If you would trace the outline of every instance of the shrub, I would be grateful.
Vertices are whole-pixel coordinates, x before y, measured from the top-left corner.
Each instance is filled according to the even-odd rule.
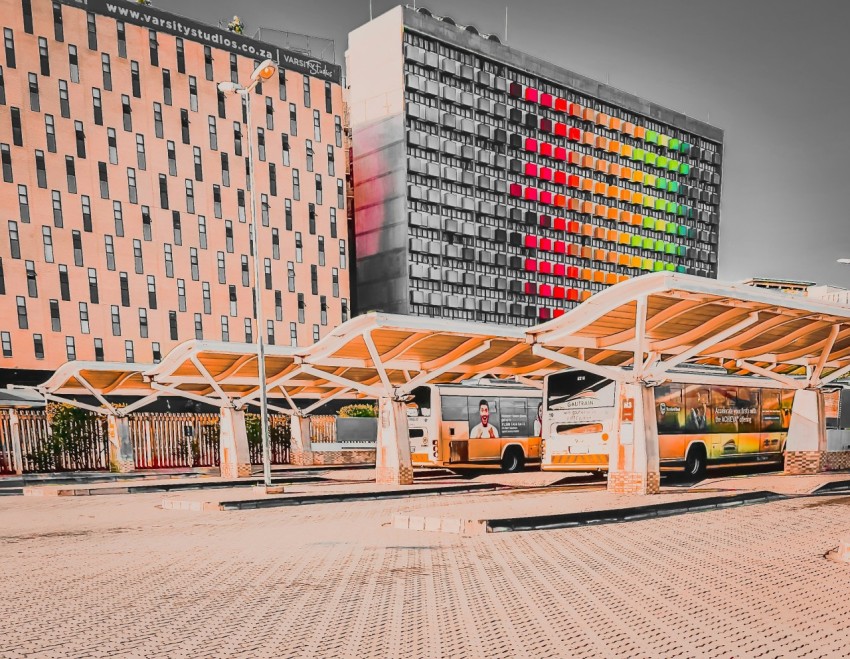
[[[339,417],[344,418],[365,417],[370,418],[374,418],[378,416],[378,409],[376,405],[362,404],[353,404],[342,407],[339,411]]]

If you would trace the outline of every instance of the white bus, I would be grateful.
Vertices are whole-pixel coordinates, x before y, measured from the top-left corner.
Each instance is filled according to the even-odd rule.
[[[665,470],[683,469],[689,475],[700,476],[707,467],[775,462],[782,463],[795,390],[774,388],[767,379],[747,378],[753,383],[741,387],[741,378],[732,378],[720,367],[685,368],[670,372],[670,381],[653,388],[659,441],[660,469]],[[544,381],[544,415],[541,466],[542,470],[607,472],[610,443],[619,393],[616,382],[593,373],[572,369],[548,375]]]
[[[440,466],[454,469],[487,468],[499,468],[507,472],[521,471],[528,463],[538,463],[542,416],[542,394],[540,389],[491,379],[468,380],[460,384],[441,384],[418,387],[412,392],[408,407],[408,422],[413,466]]]

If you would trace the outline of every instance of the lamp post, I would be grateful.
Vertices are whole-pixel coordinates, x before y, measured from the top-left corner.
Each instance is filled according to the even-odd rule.
[[[277,65],[271,60],[265,60],[259,64],[251,74],[249,84],[245,86],[232,82],[219,82],[218,87],[222,93],[238,93],[246,105],[248,162],[250,189],[251,221],[250,228],[254,269],[254,297],[256,328],[256,341],[258,358],[258,376],[260,392],[261,422],[261,435],[264,482],[266,487],[271,487],[271,465],[267,389],[265,361],[265,348],[260,278],[260,265],[258,231],[256,208],[256,183],[254,173],[253,141],[250,100],[252,91],[263,81],[270,79],[277,71]]]

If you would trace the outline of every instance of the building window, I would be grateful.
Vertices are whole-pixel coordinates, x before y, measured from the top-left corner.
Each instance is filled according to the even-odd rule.
[[[130,99],[128,95],[121,95],[122,107],[122,124],[124,132],[132,132],[132,121]]]
[[[225,238],[226,240],[225,245],[227,253],[234,253],[233,229],[232,220],[225,220]]]
[[[289,261],[287,264],[288,292],[295,292],[295,270],[293,262]]]
[[[111,271],[115,271],[115,265],[114,242],[113,236],[109,235],[104,235],[105,245],[105,249],[107,269]]]
[[[319,341],[320,339],[320,334],[319,325],[315,324],[313,326],[313,341],[314,343]]]
[[[116,21],[117,35],[118,47],[118,51],[119,57],[123,58],[127,58],[126,41],[126,32],[125,25],[123,21]]]
[[[339,297],[339,270],[336,268],[332,268],[332,295],[335,299]]]
[[[244,318],[244,323],[245,343],[253,343],[253,324],[250,318]]]
[[[311,265],[311,291],[313,295],[318,295],[318,278],[317,265]]]
[[[34,262],[27,260],[25,263],[28,297],[33,298],[38,298],[37,280]]]
[[[47,39],[43,37],[38,37],[38,45],[40,68],[40,72],[42,76],[50,76],[49,56]]]
[[[44,359],[44,345],[43,338],[42,334],[33,334],[34,351],[35,357],[37,359]]]
[[[298,322],[302,324],[305,322],[305,301],[303,293],[299,293],[297,297],[298,311]]]
[[[286,85],[286,70],[282,67],[278,68],[279,80],[279,98],[282,102],[287,100]]]
[[[346,246],[344,240],[340,240],[339,250],[340,256],[340,268],[345,269],[347,261],[346,252]]]
[[[293,102],[289,104],[290,120],[290,129],[289,133],[293,136],[297,136],[297,111],[296,106]]]
[[[230,315],[234,317],[237,316],[238,310],[237,293],[236,286],[230,284],[228,288],[229,294],[229,311]]]
[[[195,146],[193,150],[194,176],[195,180],[200,182],[203,181],[203,177],[202,160],[201,151],[199,147]]]
[[[221,340],[225,342],[229,342],[230,338],[229,329],[229,318],[225,315],[220,316],[221,330]]]
[[[330,82],[326,81],[324,85],[325,95],[325,110],[327,114],[333,114],[332,86]]]
[[[225,284],[227,280],[226,277],[225,261],[225,257],[224,252],[219,251],[217,254],[217,259],[218,281],[221,284]]]
[[[321,116],[319,110],[314,110],[313,113],[314,139],[317,142],[321,142]]]
[[[65,340],[66,344],[66,356],[68,361],[72,361],[76,360],[75,340],[73,336],[66,336]]]
[[[207,229],[206,220],[203,215],[199,215],[198,218],[199,242],[200,249],[207,249],[208,245],[207,234]]]
[[[2,161],[3,178],[4,182],[13,182],[13,173],[10,148],[8,144],[0,144],[0,158]]]
[[[198,253],[197,248],[191,247],[190,250],[190,261],[191,277],[193,281],[199,281],[199,266]]]
[[[107,91],[112,91],[112,86],[111,65],[109,56],[106,52],[101,54],[102,68],[103,88]]]
[[[28,329],[28,318],[27,314],[26,301],[23,296],[17,296],[16,301],[18,325],[19,329]]]
[[[159,67],[157,33],[153,30],[149,30],[149,46],[150,60],[151,66]]]
[[[337,238],[337,222],[336,209],[332,207],[330,210],[330,234],[331,238]]]
[[[96,125],[103,125],[102,101],[101,96],[101,91],[97,88],[93,88],[92,91],[93,115],[93,120]],[[161,119],[160,121],[160,133],[161,131]]]
[[[88,268],[87,271],[88,282],[90,302],[93,304],[99,304],[99,295],[97,275],[97,270],[94,268]]]
[[[148,306],[153,310],[157,309],[156,281],[154,275],[147,275]]]
[[[326,326],[328,322],[327,309],[327,300],[326,296],[320,296],[320,322],[322,326]]]
[[[141,338],[148,338],[149,332],[147,309],[143,308],[139,308],[138,312],[139,314],[139,329]]]
[[[269,202],[267,194],[261,194],[261,221],[263,226],[268,227],[270,222],[269,221]]]
[[[127,168],[128,188],[128,197],[131,204],[138,204],[138,194],[136,174],[135,169],[129,167]]]
[[[302,236],[300,232],[295,232],[296,262],[300,263],[303,262],[303,251]]]
[[[284,166],[290,166],[290,150],[289,139],[287,134],[282,134],[282,162]]]
[[[131,85],[132,95],[136,98],[141,98],[141,91],[139,65],[137,61],[131,61]]]
[[[108,181],[107,166],[105,162],[98,162],[99,185],[101,198],[105,199],[109,199],[109,192]]]
[[[166,276],[169,278],[174,278],[173,257],[172,245],[164,242],[164,254],[166,270]]]
[[[184,109],[180,109],[181,125],[181,132],[182,142],[185,144],[190,144],[190,124],[189,120],[188,111]]]
[[[132,340],[125,340],[125,361],[128,363],[134,363],[134,348]]]
[[[341,305],[341,314],[342,312],[341,319],[343,323],[349,319],[349,314],[348,303],[347,299],[343,298]]]
[[[194,322],[195,340],[203,340],[203,326],[202,315],[199,313],[194,313]]]
[[[269,96],[265,98],[266,120],[266,129],[270,130],[274,130],[274,108],[272,100]]]
[[[61,194],[57,189],[51,192],[54,227],[61,228],[64,226],[62,209]]]
[[[29,100],[32,112],[40,112],[40,93],[37,73],[28,73],[28,82]]]
[[[70,293],[68,273],[67,266],[62,264],[58,266],[59,281],[60,285],[60,298],[64,301],[70,301]]]
[[[184,43],[182,38],[177,37],[176,42],[176,50],[178,73],[185,73],[185,60]]]
[[[259,161],[264,162],[266,159],[265,136],[265,132],[263,128],[257,128],[257,145],[258,157]]]
[[[340,209],[344,209],[344,187],[342,179],[337,179],[337,207]]]
[[[8,230],[10,245],[10,254],[13,259],[20,259],[21,257],[19,232],[18,229],[18,222],[9,219],[8,224]],[[43,227],[48,229],[50,227]]]
[[[24,223],[29,223],[30,219],[30,214],[28,196],[28,192],[25,185],[19,184],[17,188],[18,190],[18,200],[20,220]]]
[[[20,109],[15,107],[10,107],[10,116],[12,131],[12,141],[15,146],[23,146],[23,140],[21,122]],[[52,152],[55,152],[55,132],[54,135],[54,139]],[[50,126],[52,128],[52,115],[46,115],[51,117]],[[48,133],[48,138],[51,136]]]
[[[169,209],[167,178],[165,174],[159,174],[159,187],[160,205],[162,209]]]
[[[35,159],[37,179],[38,188],[47,188],[45,159],[44,152],[40,150],[35,150]]]
[[[54,262],[54,255],[51,226],[42,226],[42,230],[43,250],[45,262],[50,263]],[[79,234],[78,230],[76,233]]]
[[[269,184],[270,194],[273,196],[277,196],[277,184],[276,167],[275,163],[269,162]]]
[[[142,245],[141,241],[137,239],[133,239],[134,270],[135,274],[142,274],[144,271],[143,255],[142,250]]]
[[[142,220],[143,238],[146,241],[152,241],[152,225],[150,212],[150,208],[147,206],[142,206],[141,209]]]
[[[265,257],[264,262],[264,279],[265,287],[268,291],[272,289],[272,272],[271,259]]]
[[[13,32],[11,28],[4,28],[4,43],[6,62],[7,67],[11,69],[16,69],[16,62],[14,38]]]
[[[241,255],[241,263],[242,285],[247,288],[250,284],[250,280],[248,259],[247,255]]]
[[[173,342],[178,340],[177,311],[169,311],[169,324],[170,338]]]
[[[22,7],[24,31],[29,34],[33,34],[33,18],[31,0],[21,0]]]
[[[159,363],[162,358],[160,346],[159,342],[152,342],[152,358],[154,363]]]
[[[208,118],[208,122],[209,142],[211,150],[217,150],[218,146],[217,141],[217,129],[216,120],[214,116],[210,115]]]
[[[77,186],[75,170],[75,162],[73,156],[65,156],[66,168],[66,180],[68,192],[72,194],[77,194]]]
[[[290,345],[293,347],[297,347],[297,326],[295,322],[290,322]]]
[[[153,106],[154,110],[154,118],[155,136],[158,138],[163,138],[163,122],[162,107],[160,103],[154,102]]]
[[[279,230],[276,228],[272,228],[272,257],[276,260],[280,260],[280,245]]]
[[[334,148],[332,145],[328,145],[327,149],[328,169],[328,175],[332,177],[335,176],[335,161]]]
[[[228,153],[221,153],[222,182],[225,187],[229,187],[230,185],[229,158]]]
[[[202,282],[202,291],[203,309],[203,313],[208,315],[211,314],[211,291],[209,282]]]
[[[213,62],[211,47],[205,44],[204,49],[205,76],[208,81],[212,81],[214,79]]]
[[[93,13],[87,12],[87,26],[88,48],[94,51],[98,50],[97,40],[96,23],[95,16]]]
[[[176,150],[175,143],[169,139],[166,144],[167,144],[167,151],[168,171],[169,175],[173,176],[177,176],[176,157]]]
[[[193,183],[192,179],[186,179],[185,182],[186,202],[187,212],[191,214],[195,214],[195,207],[194,190]]]
[[[94,343],[95,359],[100,362],[104,361],[104,356],[103,341],[99,338],[95,338]]]
[[[292,203],[290,199],[285,199],[285,226],[286,230],[292,230],[293,226]]]
[[[281,291],[277,290],[275,292],[275,318],[278,322],[283,320],[282,295]]]
[[[82,334],[89,334],[90,332],[89,316],[88,307],[87,303],[83,302],[79,302],[78,306],[79,310],[80,324]]]
[[[243,156],[242,147],[242,141],[241,122],[233,122],[233,130],[234,148],[234,152],[236,156]]]
[[[335,116],[335,143],[338,148],[342,148],[342,125],[340,116]]]
[[[163,101],[166,105],[171,106],[173,101],[172,94],[172,88],[171,81],[170,70],[164,68],[162,72],[163,96]]]
[[[293,197],[296,201],[300,199],[300,177],[298,169],[292,169],[292,179]]]
[[[2,351],[3,357],[9,357],[9,358],[13,356],[11,336],[10,332],[4,331],[0,333],[0,343],[2,343]]]

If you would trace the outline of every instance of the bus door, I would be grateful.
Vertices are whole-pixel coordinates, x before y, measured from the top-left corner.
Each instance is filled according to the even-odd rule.
[[[469,414],[466,396],[448,395],[442,395],[440,407],[441,412],[440,425],[441,461],[449,463],[469,463]]]
[[[738,403],[737,407],[738,437],[737,451],[741,454],[753,454],[761,452],[763,441],[759,420],[759,415],[761,392],[758,388],[748,387],[738,387]]]

